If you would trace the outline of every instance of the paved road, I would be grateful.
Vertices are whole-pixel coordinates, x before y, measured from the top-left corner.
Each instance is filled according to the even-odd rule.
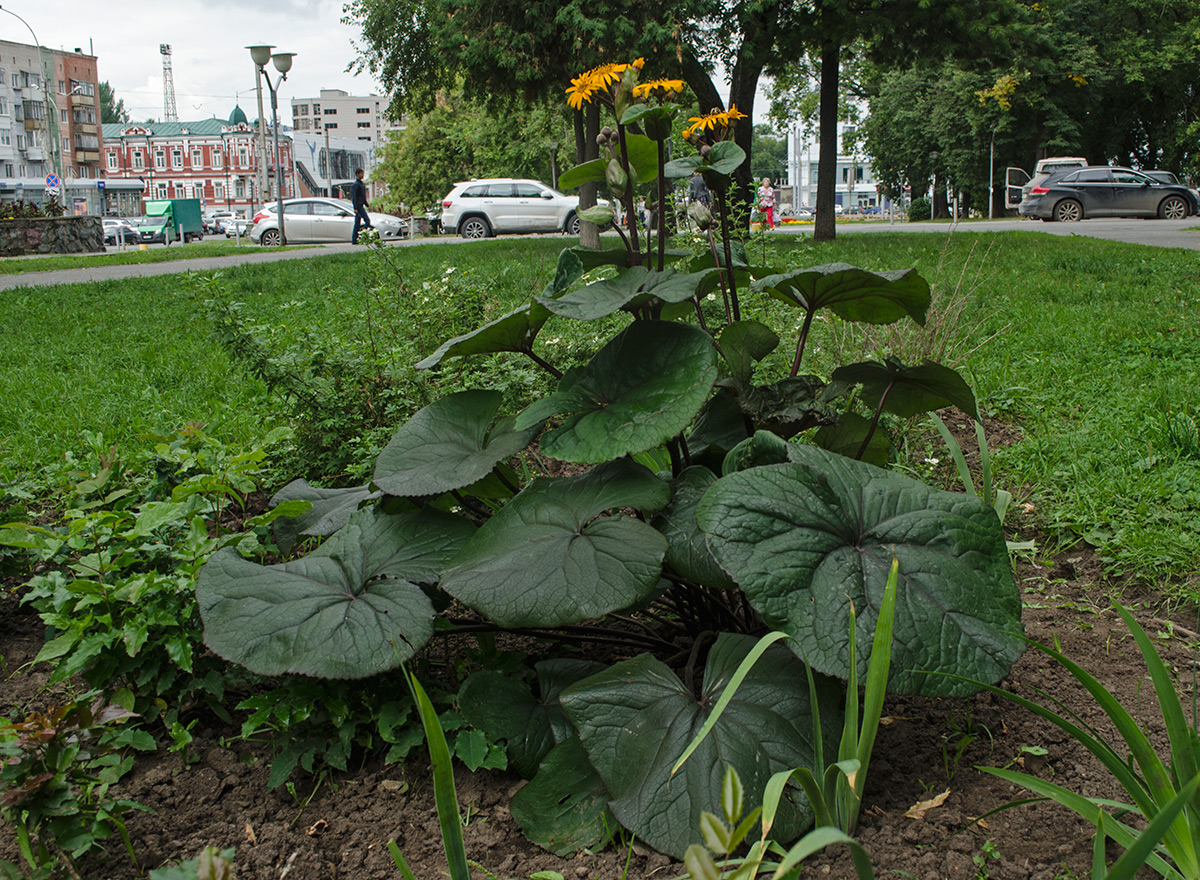
[[[1056,235],[1076,235],[1169,248],[1200,249],[1200,217],[1184,220],[1095,219],[1072,223],[1044,223],[1039,221],[1011,219],[991,221],[973,220],[955,223],[859,222],[840,222],[837,234],[904,233],[948,234],[1023,231]],[[192,271],[212,271],[249,263],[267,263],[281,260],[302,259],[330,253],[345,253],[363,248],[346,244],[318,246],[277,251],[249,245],[241,252],[227,256],[178,260],[159,263],[102,266],[56,271],[0,275],[0,291],[17,288],[154,276]],[[389,243],[389,247],[405,247],[436,243],[470,243],[454,237],[447,236]],[[777,234],[811,234],[812,226],[778,227]]]

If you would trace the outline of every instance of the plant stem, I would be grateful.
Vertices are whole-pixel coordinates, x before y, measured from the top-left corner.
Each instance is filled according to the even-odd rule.
[[[725,265],[729,275],[729,291],[732,308],[732,316],[734,321],[740,321],[740,311],[736,286],[736,280],[732,267],[732,251],[728,212],[728,207],[725,197],[725,193],[718,191],[717,198],[721,223],[723,245],[725,256]]]
[[[658,219],[658,254],[657,269],[660,273],[664,270],[665,258],[666,223],[666,214],[665,205],[666,187],[664,171],[665,167],[665,143],[660,139],[657,143],[658,161]]]
[[[790,374],[790,377],[795,377],[798,373],[806,342],[814,315],[814,311],[810,309],[806,313],[805,319],[798,339],[796,352]]]
[[[625,126],[618,122],[617,128],[619,147],[619,161],[626,175],[626,215],[630,236],[630,251],[633,265],[641,265],[640,245],[638,239],[634,198],[634,180],[627,157],[627,148]]]
[[[883,411],[883,407],[886,400],[887,396],[894,384],[890,382],[881,395],[875,414],[868,432],[855,456],[856,460],[861,460],[866,451],[868,445],[874,434]]]
[[[531,349],[527,349],[523,352],[537,364],[550,373],[556,379],[561,379],[563,374],[559,370],[537,355]]]

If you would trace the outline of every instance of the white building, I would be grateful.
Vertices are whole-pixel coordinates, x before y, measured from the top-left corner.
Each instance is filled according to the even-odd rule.
[[[320,135],[327,131],[334,137],[349,140],[367,141],[376,145],[381,144],[385,133],[392,130],[404,130],[404,121],[395,122],[384,116],[390,100],[386,97],[377,95],[353,96],[341,89],[321,89],[318,97],[291,98],[293,130],[298,133],[310,133]]]
[[[835,204],[842,205],[846,210],[861,211],[885,205],[885,200],[879,193],[871,165],[871,158],[862,150],[856,126],[847,122],[839,122],[837,128],[839,150],[837,158]],[[819,140],[814,136],[806,137],[799,125],[795,125],[788,131],[788,192],[783,193],[781,199],[785,208],[814,207],[816,203],[819,162]]]

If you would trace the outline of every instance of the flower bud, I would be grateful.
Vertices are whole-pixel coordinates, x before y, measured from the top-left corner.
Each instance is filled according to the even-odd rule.
[[[713,220],[711,212],[705,205],[698,201],[694,201],[688,204],[687,213],[689,217],[698,227],[702,231],[707,231],[712,225]]]
[[[606,180],[611,190],[618,193],[622,192],[626,189],[628,182],[628,176],[621,164],[618,160],[614,158],[609,161],[606,167]]]
[[[711,152],[711,146],[708,144],[704,144],[700,147],[699,152],[701,157],[706,160],[708,159]]]

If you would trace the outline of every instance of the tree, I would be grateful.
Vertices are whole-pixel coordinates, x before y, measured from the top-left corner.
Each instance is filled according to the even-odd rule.
[[[571,79],[598,65],[645,57],[653,70],[683,79],[693,91],[703,112],[734,107],[751,116],[760,75],[776,54],[776,34],[782,17],[796,0],[762,0],[752,3],[723,4],[720,0],[676,0],[672,4],[650,0],[534,0],[350,0],[345,20],[362,28],[363,39],[357,66],[376,74],[393,96],[394,109],[412,111],[414,104],[428,110],[437,91],[451,86],[460,75],[467,94],[484,98],[562,96]],[[581,112],[576,136],[577,162],[594,158],[599,115],[593,110]],[[743,165],[734,175],[744,200],[749,200],[750,168]],[[748,153],[752,150],[749,126],[735,127],[735,142]],[[718,66],[728,73],[727,102],[713,79]]]
[[[115,93],[108,81],[104,81],[99,84],[99,99],[101,120],[101,124],[118,123],[127,123],[131,120],[124,104],[123,99],[116,99]]]
[[[787,165],[787,150],[788,144],[786,134],[782,136],[777,135],[768,124],[760,124],[753,127],[751,156],[752,160],[751,179],[759,179],[765,176],[777,181],[785,176]]]
[[[383,146],[378,175],[387,183],[386,207],[402,203],[420,209],[435,205],[456,182],[474,177],[523,177],[555,182],[557,153],[574,141],[564,106],[553,107],[543,100],[526,105],[515,102],[502,114],[493,113],[481,102],[466,98],[456,90],[429,112],[412,120],[402,133],[392,133]]]

